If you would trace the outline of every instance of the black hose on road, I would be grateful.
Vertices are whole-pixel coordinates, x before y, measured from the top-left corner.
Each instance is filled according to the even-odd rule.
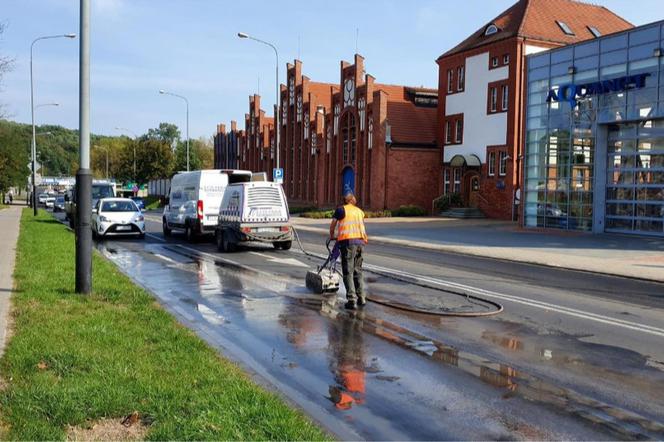
[[[495,308],[496,310],[480,312],[464,312],[448,310],[444,311],[427,310],[410,306],[374,296],[367,297],[367,300],[377,304],[409,312],[435,315],[439,316],[462,317],[478,317],[491,316],[499,313],[504,310],[503,306],[497,302],[466,293],[446,289],[442,289],[407,277],[373,269],[367,268],[366,271],[391,279],[425,288],[453,294],[464,298],[470,303],[477,305],[486,304]],[[294,235],[300,249],[306,256],[321,259],[321,256],[305,250],[296,229],[292,227]]]

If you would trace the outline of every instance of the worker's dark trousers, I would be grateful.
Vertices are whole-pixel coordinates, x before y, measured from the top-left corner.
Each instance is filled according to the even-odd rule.
[[[347,297],[347,301],[357,303],[358,297],[364,299],[362,267],[363,261],[363,245],[341,245],[340,247],[344,286],[346,287]]]

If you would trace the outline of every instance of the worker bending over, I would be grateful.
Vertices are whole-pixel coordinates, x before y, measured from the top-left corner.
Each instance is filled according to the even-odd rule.
[[[363,261],[363,247],[368,241],[364,223],[365,213],[356,206],[357,202],[353,193],[349,191],[344,194],[344,205],[337,208],[330,226],[330,238],[335,240],[335,229],[339,228],[336,237],[340,249],[344,284],[346,289],[347,297],[345,308],[354,309],[358,306],[363,307],[366,303],[366,296],[363,289],[362,267]]]

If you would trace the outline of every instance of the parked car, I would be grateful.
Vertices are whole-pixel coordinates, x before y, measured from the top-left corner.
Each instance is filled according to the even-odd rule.
[[[114,184],[106,181],[93,181],[92,186],[92,201],[91,206],[95,208],[99,199],[113,197],[115,196]],[[76,186],[74,185],[70,192],[65,197],[65,208],[66,218],[69,222],[71,229],[75,228],[76,214],[77,203],[76,200]]]
[[[143,210],[144,212],[146,208],[144,199],[141,197],[132,197],[131,199],[135,202],[139,209]]]
[[[55,196],[52,196],[48,195],[44,203],[46,208],[54,208],[54,204],[56,199]]]
[[[128,198],[101,198],[97,203],[93,210],[91,222],[93,237],[98,238],[102,238],[109,235],[133,235],[141,238],[145,238],[145,222],[143,214],[133,201]]]
[[[273,182],[250,182],[227,186],[219,213],[219,221],[215,234],[215,238],[218,250],[224,252],[230,252],[235,250],[240,242],[255,241],[271,243],[277,249],[287,250],[291,248],[293,236],[292,228],[289,223],[289,212],[286,197],[281,185]]]
[[[179,173],[173,176],[167,204],[164,208],[162,219],[163,234],[168,237],[174,229],[183,230],[188,241],[192,241],[200,235],[213,234],[217,228],[219,209],[226,187],[230,184],[242,182],[249,182],[253,179],[264,179],[264,175],[253,175],[251,171],[237,170],[202,170]]]
[[[65,200],[64,195],[58,195],[55,199],[53,210],[55,212],[64,212],[65,208]]]
[[[38,204],[45,205],[46,203],[46,201],[49,195],[46,193],[42,193],[38,195]]]

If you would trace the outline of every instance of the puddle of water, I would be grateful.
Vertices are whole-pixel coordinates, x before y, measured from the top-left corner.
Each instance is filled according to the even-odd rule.
[[[385,310],[379,307],[351,313],[338,309],[339,298],[313,296],[285,281],[273,281],[218,266],[206,260],[194,260],[188,267],[164,270],[168,263],[153,255],[120,250],[109,255],[125,272],[155,293],[165,306],[212,344],[266,379],[342,438],[397,439],[474,439],[525,438],[537,434],[543,439],[581,438],[590,439],[607,438],[603,431],[629,438],[658,433],[662,429],[649,420],[531,376],[505,363],[495,362],[415,332],[377,315]],[[480,339],[517,353],[531,350],[518,339],[486,330]],[[554,360],[559,352],[547,348],[540,356]],[[455,328],[459,322],[437,320],[437,324]]]

